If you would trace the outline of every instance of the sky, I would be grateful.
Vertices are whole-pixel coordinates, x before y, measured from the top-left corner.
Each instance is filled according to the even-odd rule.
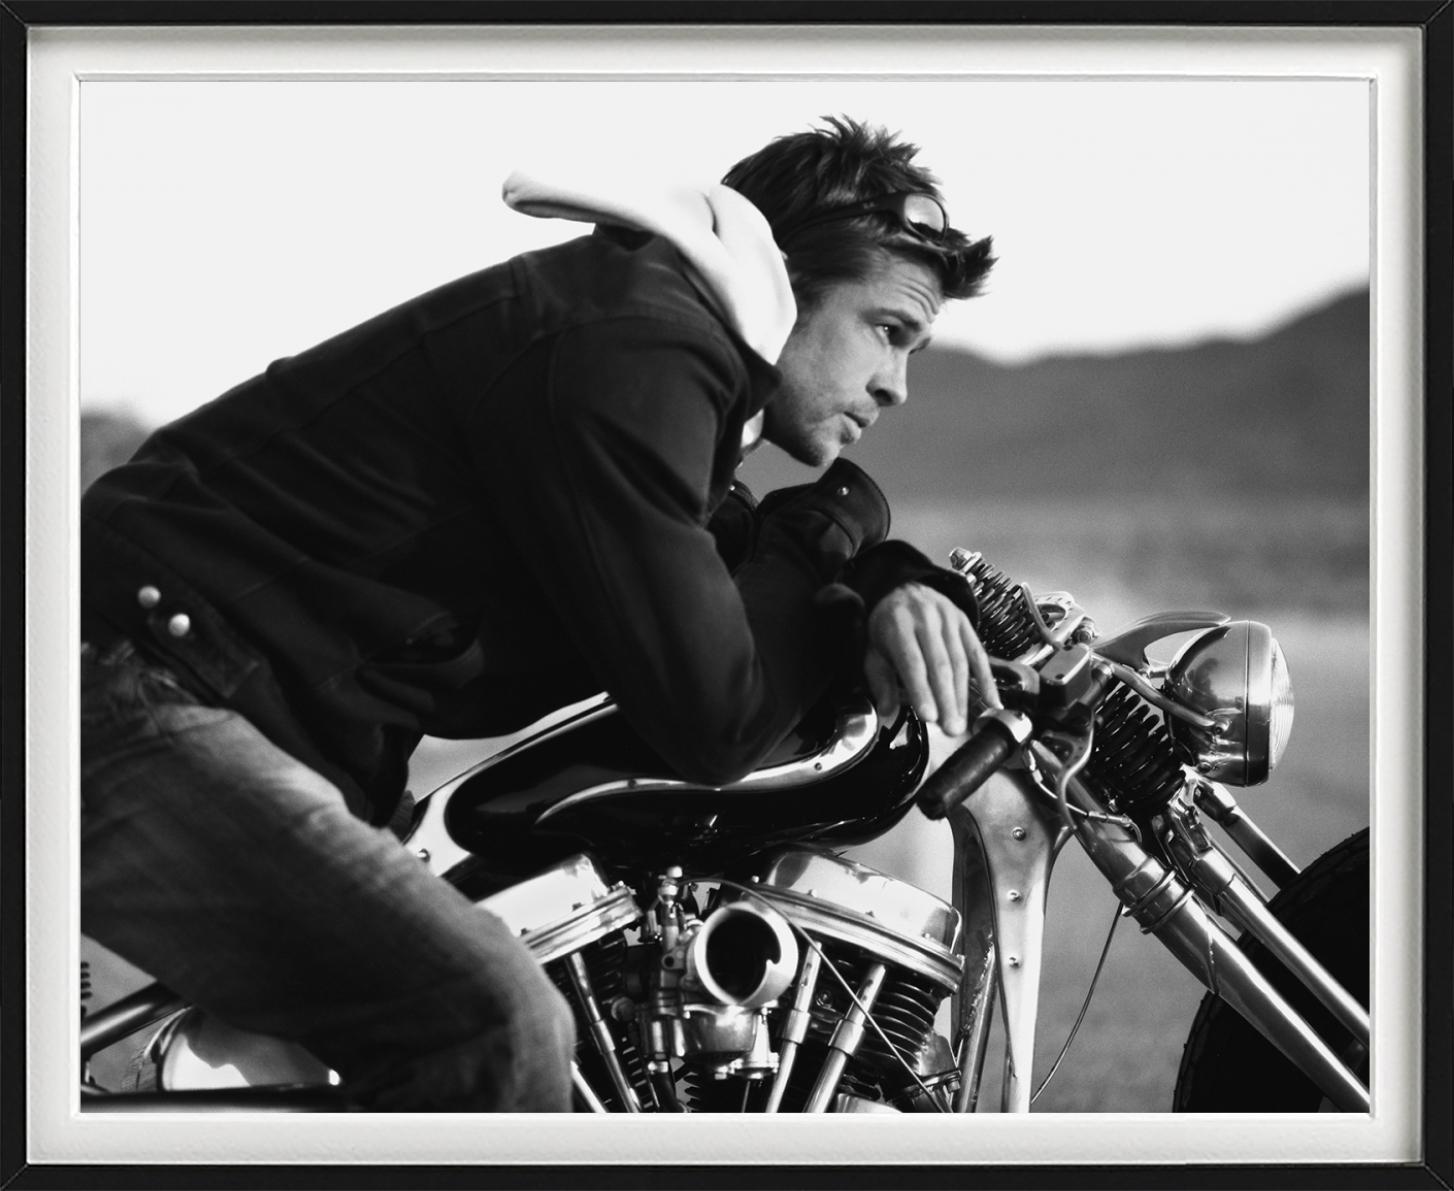
[[[1370,230],[1369,92],[1366,81],[1327,79],[985,79],[942,80],[542,81],[473,80],[261,81],[87,81],[82,89],[79,187],[82,407],[127,406],[150,424],[177,416],[286,356],[428,288],[523,250],[582,233],[582,225],[525,218],[499,202],[500,182],[517,165],[548,170],[552,161],[663,178],[710,181],[773,136],[807,127],[824,114],[844,113],[901,131],[941,180],[954,223],[972,235],[992,234],[1000,260],[984,296],[945,308],[935,338],[1010,363],[1052,353],[1255,335],[1339,292],[1368,283]]]

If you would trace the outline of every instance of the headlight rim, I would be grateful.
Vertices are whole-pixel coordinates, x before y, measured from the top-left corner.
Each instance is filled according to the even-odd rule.
[[[1217,727],[1208,730],[1171,716],[1171,734],[1197,771],[1205,777],[1242,787],[1256,785],[1268,779],[1278,760],[1271,752],[1275,691],[1274,659],[1281,650],[1269,627],[1260,621],[1240,620],[1207,629],[1184,644],[1169,665],[1163,692],[1182,705],[1216,721]],[[1289,709],[1293,703],[1290,676],[1286,684]]]

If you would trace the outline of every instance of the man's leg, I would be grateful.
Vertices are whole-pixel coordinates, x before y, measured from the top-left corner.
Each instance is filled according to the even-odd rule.
[[[568,1111],[574,1030],[568,1006],[538,964],[502,924],[431,874],[388,833],[353,818],[335,786],[272,745],[242,716],[198,704],[157,671],[123,649],[120,658],[83,660],[82,929],[182,995],[238,1026],[298,1040],[344,1076],[346,1085],[375,1108],[417,1111]]]

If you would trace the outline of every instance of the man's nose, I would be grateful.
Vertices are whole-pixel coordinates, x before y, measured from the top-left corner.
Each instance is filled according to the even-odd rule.
[[[871,389],[876,402],[882,406],[903,405],[907,400],[908,393],[907,376],[907,357],[896,353],[892,360],[886,363],[875,376]]]

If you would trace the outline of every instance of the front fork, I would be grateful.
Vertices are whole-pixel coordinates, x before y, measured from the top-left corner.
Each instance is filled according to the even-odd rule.
[[[1029,1112],[1032,1064],[1042,970],[1046,896],[1061,829],[1058,817],[1046,813],[1044,800],[1027,794],[1021,775],[1002,772],[947,815],[954,846],[952,898],[964,924],[966,971],[964,986],[952,1005],[959,1041],[960,1086],[955,1111],[973,1111],[977,1104],[990,1022],[997,994],[1002,1002],[1006,1042],[1000,1111]]]
[[[1210,845],[1183,864],[1197,888],[1195,892],[1144,848],[1128,825],[1102,814],[1090,793],[1073,777],[1066,785],[1066,804],[1079,815],[1075,834],[1130,916],[1156,937],[1203,985],[1226,1001],[1292,1061],[1343,1111],[1368,1112],[1369,1092],[1253,964],[1198,899],[1198,894],[1260,938],[1365,1045],[1369,1027],[1366,1013],[1268,912],[1257,894]],[[1006,1034],[1006,1066],[1001,1111],[1029,1112],[1033,1052],[1043,954],[1045,898],[1051,867],[1066,827],[1058,810],[1022,771],[1004,771],[949,814],[954,850],[953,900],[964,921],[966,976],[954,1006],[961,1080],[955,1111],[973,1111],[977,1102],[989,1022],[997,992],[1002,999]]]

